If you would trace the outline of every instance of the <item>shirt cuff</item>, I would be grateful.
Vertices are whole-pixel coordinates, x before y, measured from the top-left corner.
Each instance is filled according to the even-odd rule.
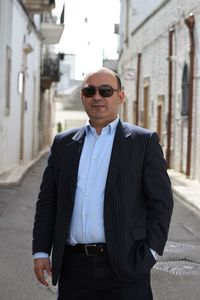
[[[48,253],[40,252],[36,252],[33,256],[34,259],[41,258],[49,258],[49,257]]]
[[[157,257],[158,255],[155,250],[154,250],[150,248],[150,250],[152,254],[155,259],[156,261],[157,259]]]

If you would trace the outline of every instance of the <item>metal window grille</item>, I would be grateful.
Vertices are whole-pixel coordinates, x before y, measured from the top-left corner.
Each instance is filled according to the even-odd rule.
[[[184,116],[188,116],[189,106],[189,69],[187,63],[185,63],[183,68],[182,83],[182,100],[181,115]]]

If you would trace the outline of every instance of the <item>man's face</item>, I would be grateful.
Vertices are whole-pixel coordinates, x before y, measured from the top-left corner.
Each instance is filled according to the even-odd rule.
[[[123,103],[124,97],[124,91],[118,91],[117,79],[114,75],[109,73],[103,72],[98,72],[87,77],[82,87],[94,86],[93,87],[107,86],[111,86],[115,90],[112,96],[108,97],[105,97],[100,94],[98,89],[96,89],[96,93],[91,97],[84,96],[82,91],[81,96],[82,102],[84,106],[85,110],[88,115],[90,119],[91,125],[95,126],[97,124],[102,124],[105,126],[116,118],[118,113],[118,109],[121,103]]]

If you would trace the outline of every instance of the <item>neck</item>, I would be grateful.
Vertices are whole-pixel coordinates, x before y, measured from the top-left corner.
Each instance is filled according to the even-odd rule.
[[[90,121],[90,125],[94,128],[95,128],[97,134],[100,135],[102,130],[107,124],[100,125],[98,124],[97,126],[97,124]]]
[[[95,121],[90,119],[90,121],[89,121],[91,126],[94,127],[98,135],[100,135],[103,128],[105,127],[117,118],[117,115],[116,117],[111,120],[110,120],[106,122],[105,121],[103,122],[99,121],[101,120],[97,121],[95,119]]]

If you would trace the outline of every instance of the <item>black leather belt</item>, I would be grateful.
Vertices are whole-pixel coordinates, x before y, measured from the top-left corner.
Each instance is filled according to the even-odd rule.
[[[66,245],[67,249],[69,249],[71,251],[82,253],[88,256],[96,256],[105,254],[106,250],[106,248],[105,244],[77,244],[73,246],[69,245]]]

